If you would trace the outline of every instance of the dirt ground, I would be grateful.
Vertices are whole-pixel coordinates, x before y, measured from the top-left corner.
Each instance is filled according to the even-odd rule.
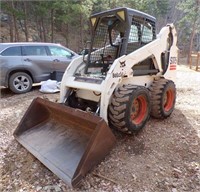
[[[7,89],[1,87],[0,112],[0,191],[7,192],[12,192],[17,191],[22,192],[49,191],[87,191],[91,192],[95,191],[136,192],[200,192],[200,72],[188,69],[188,67],[183,65],[178,65],[177,80],[176,84],[177,90],[177,99],[175,109],[172,115],[163,121],[151,118],[143,130],[138,134],[134,136],[129,136],[119,133],[115,133],[117,137],[117,144],[104,161],[94,168],[83,180],[80,187],[76,189],[72,189],[69,187],[55,175],[45,167],[33,156],[17,142],[12,135],[23,115],[34,98],[39,97],[47,98],[52,101],[58,100],[60,94],[44,94],[39,92],[39,87],[35,87],[31,92],[21,95],[16,95],[12,93]]]

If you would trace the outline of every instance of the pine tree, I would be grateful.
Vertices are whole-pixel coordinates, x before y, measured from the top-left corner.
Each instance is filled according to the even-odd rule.
[[[188,64],[189,62],[191,53],[194,48],[194,41],[195,35],[199,34],[200,32],[200,0],[184,0],[179,3],[177,7],[179,10],[183,11],[184,15],[183,16],[179,23],[179,28],[180,26],[183,30],[183,34],[181,38],[186,41],[184,42],[189,45],[187,49],[188,51]]]

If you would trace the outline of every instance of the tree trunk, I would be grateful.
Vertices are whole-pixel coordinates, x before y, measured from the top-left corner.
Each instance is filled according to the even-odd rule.
[[[10,17],[9,26],[10,40],[10,42],[14,42],[13,29],[13,24],[12,17]]]
[[[82,13],[80,13],[80,43],[77,47],[79,48],[79,50],[83,48],[84,45],[82,44],[84,44],[83,37],[84,26],[83,23]]]
[[[193,43],[196,32],[197,26],[198,15],[200,0],[196,0],[195,5],[195,16],[194,21],[192,27],[192,32],[190,38],[190,43],[188,56],[187,63],[188,61],[188,65],[191,59],[191,54],[193,47]]]
[[[41,21],[41,20],[38,16],[37,18],[37,28],[39,37],[39,41],[44,41],[43,34],[42,26]]]
[[[54,42],[54,9],[52,9],[51,12],[51,42]]]
[[[68,47],[69,41],[69,37],[68,39],[69,33],[69,28],[68,24],[62,24],[62,33],[65,38],[65,45],[64,46]]]
[[[25,33],[25,37],[27,42],[29,41],[29,33],[27,25],[27,3],[28,2],[24,1],[24,11],[25,15],[24,22]]]
[[[187,61],[189,65],[189,63],[191,58],[191,54],[193,47],[193,43],[196,32],[195,33],[196,29],[196,21],[194,21],[192,28],[192,32],[190,38],[190,43],[188,56],[188,60]]]
[[[18,30],[17,21],[15,14],[13,13],[12,15],[14,28],[15,32],[15,39],[14,40],[15,42],[19,41],[19,34]],[[12,9],[15,10],[14,2],[12,1],[11,0]]]
[[[66,26],[66,33],[65,35],[66,43],[67,48],[69,43],[68,37],[69,35],[68,36],[69,32],[69,27],[67,23]]]
[[[44,42],[47,42],[46,35],[46,33],[44,25],[44,18],[42,16],[41,21],[41,26],[42,34]]]

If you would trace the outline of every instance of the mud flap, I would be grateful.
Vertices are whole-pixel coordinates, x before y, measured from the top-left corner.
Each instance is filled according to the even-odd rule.
[[[102,160],[103,160],[113,147],[116,141],[115,137],[110,129],[103,119],[93,114],[68,107],[61,104],[51,102],[40,98],[36,98],[32,102],[15,131],[14,136],[18,142],[24,146],[29,151],[47,167],[61,179],[69,185],[75,187],[79,184],[81,180],[86,174],[89,171]]]

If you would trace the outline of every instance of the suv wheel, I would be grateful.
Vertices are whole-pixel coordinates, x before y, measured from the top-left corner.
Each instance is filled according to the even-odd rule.
[[[14,92],[15,93],[19,93],[17,94],[24,93],[25,93],[31,90],[32,86],[32,82],[33,84],[31,77],[26,73],[22,72],[19,72],[12,74],[9,79],[9,86],[10,90]]]

